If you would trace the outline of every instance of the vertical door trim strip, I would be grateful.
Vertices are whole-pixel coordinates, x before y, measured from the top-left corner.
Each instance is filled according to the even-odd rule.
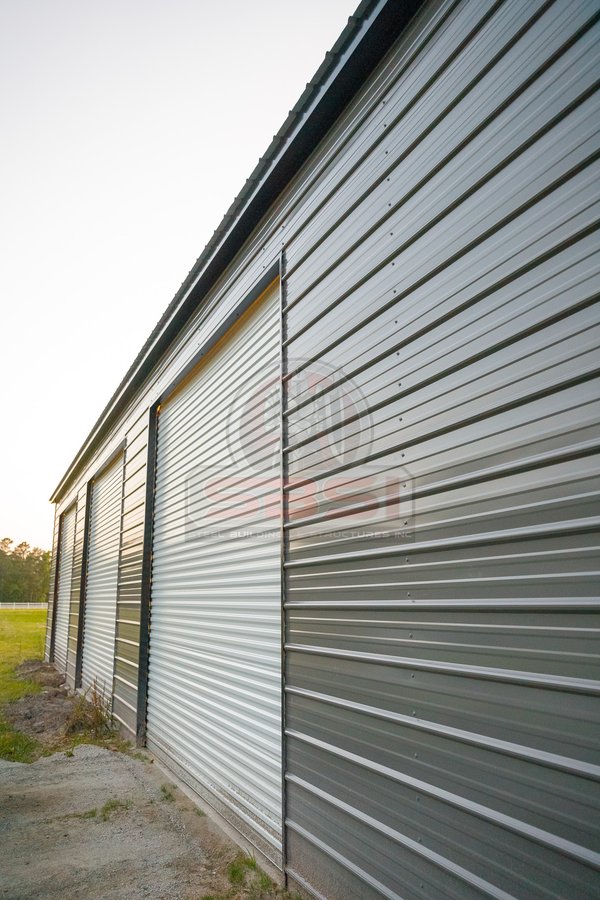
[[[280,255],[279,267],[280,289],[279,297],[280,301],[280,430],[280,544],[281,566],[280,581],[281,601],[281,718],[282,818],[281,838],[282,870],[285,890],[288,888],[287,865],[287,840],[286,817],[287,798],[286,781],[286,659],[285,651],[286,639],[286,611],[285,607],[286,591],[286,548],[287,532],[285,528],[288,499],[285,489],[287,468],[286,470],[287,423],[285,413],[286,360],[285,337],[286,256],[284,248]]]
[[[155,484],[156,477],[158,413],[160,408],[160,401],[156,401],[149,409],[146,482],[144,520],[143,553],[142,566],[139,653],[138,686],[136,728],[136,746],[146,746],[146,727],[149,645],[150,601],[151,593]]]

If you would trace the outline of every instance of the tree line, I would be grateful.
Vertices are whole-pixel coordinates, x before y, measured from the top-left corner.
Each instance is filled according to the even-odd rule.
[[[36,547],[31,547],[26,541],[15,545],[13,539],[5,538],[0,541],[0,602],[42,602],[47,600],[50,570],[51,553]]]

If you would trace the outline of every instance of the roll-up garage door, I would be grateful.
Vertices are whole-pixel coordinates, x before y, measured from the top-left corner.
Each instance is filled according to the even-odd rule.
[[[162,405],[158,419],[147,725],[147,745],[263,852],[279,864],[281,824],[281,667],[279,429],[279,362],[280,332],[278,287],[272,287],[210,353],[199,370]]]
[[[123,472],[123,460],[121,456],[95,481],[92,486],[84,613],[84,624],[82,662],[82,688],[89,689],[93,684],[108,703],[112,695],[114,664],[116,615]]]
[[[58,586],[56,598],[54,659],[54,663],[61,672],[66,672],[69,624],[73,561],[76,508],[74,505],[62,518],[59,554],[59,565]]]

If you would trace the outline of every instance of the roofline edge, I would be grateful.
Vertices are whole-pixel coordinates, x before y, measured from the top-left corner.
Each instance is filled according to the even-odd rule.
[[[75,477],[79,474],[155,365],[185,326],[205,296],[282,191],[326,134],[422,5],[425,0],[363,0],[310,82],[221,222],[94,425],[50,497],[51,502],[59,502]]]

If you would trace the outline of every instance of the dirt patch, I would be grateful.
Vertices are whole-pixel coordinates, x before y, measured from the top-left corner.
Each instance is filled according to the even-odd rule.
[[[38,660],[30,660],[23,662],[15,671],[19,678],[30,680],[42,686],[41,692],[27,695],[6,705],[3,715],[13,728],[38,741],[46,747],[54,746],[64,737],[66,726],[73,707],[74,700],[68,693],[65,683],[65,676],[57,672],[54,667]]]
[[[122,740],[107,718],[103,709],[94,701],[95,693],[83,695],[70,692],[65,683],[65,676],[57,672],[53,666],[40,660],[26,660],[14,670],[18,678],[40,685],[40,692],[27,694],[19,699],[5,705],[3,711],[4,718],[13,729],[36,741],[38,746],[35,756],[43,755],[65,749],[69,749],[82,743],[96,743],[111,749],[125,750],[128,742]]]
[[[24,660],[15,670],[15,674],[20,678],[25,679],[29,679],[47,688],[59,688],[65,684],[65,675],[58,672],[54,666],[39,659]]]

